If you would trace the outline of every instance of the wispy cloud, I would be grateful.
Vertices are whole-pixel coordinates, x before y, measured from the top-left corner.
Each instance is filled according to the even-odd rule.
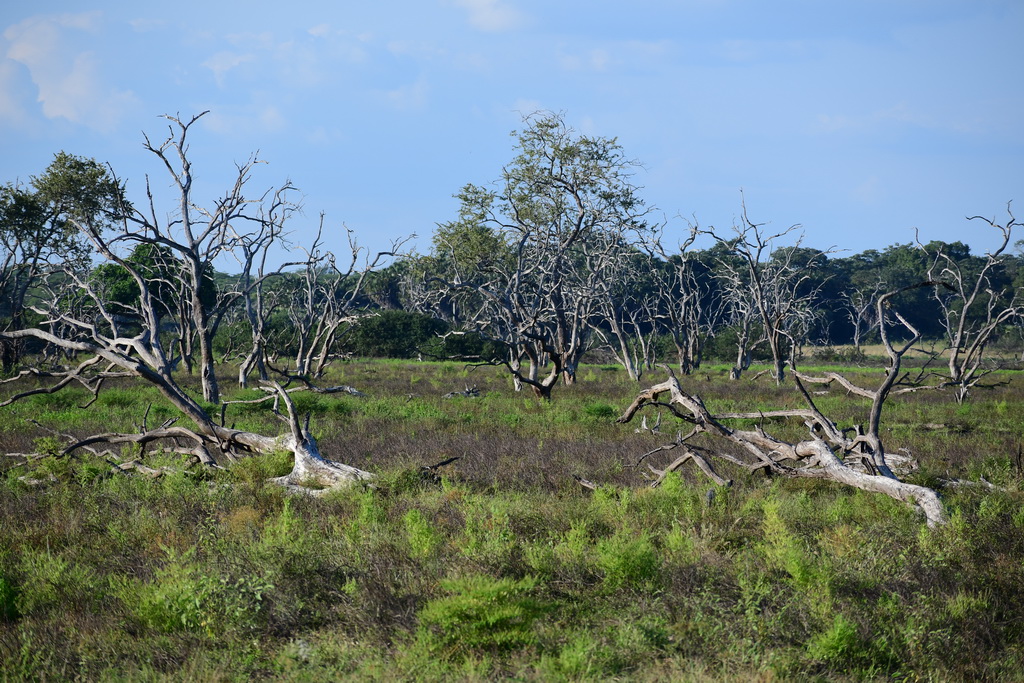
[[[46,15],[35,16],[7,28],[3,34],[8,43],[6,53],[7,58],[23,64],[27,69],[38,91],[37,101],[41,104],[43,115],[50,119],[63,118],[71,122],[104,131],[114,130],[126,110],[137,104],[133,92],[118,90],[105,83],[102,77],[101,66],[93,51],[74,52],[65,36],[68,31],[96,31],[101,17],[99,11],[78,14]]]
[[[288,123],[286,117],[276,105],[270,104],[262,104],[243,107],[226,107],[222,106],[210,107],[211,111],[202,120],[204,126],[209,130],[221,135],[241,137],[249,137],[256,135],[279,132],[287,127]]]
[[[12,128],[21,129],[26,125],[29,119],[28,113],[16,93],[17,85],[17,66],[12,60],[1,60],[0,65],[0,121]]]
[[[864,113],[844,114],[819,114],[816,122],[818,131],[827,133],[869,131],[879,127],[896,123],[901,124],[909,124],[924,127],[935,127],[937,123],[932,116],[916,112],[905,102],[899,102],[893,106]]]
[[[428,84],[422,78],[413,83],[405,85],[385,93],[388,102],[397,109],[404,110],[419,109],[423,107],[426,103],[429,90]]]
[[[733,39],[723,41],[713,48],[713,52],[719,57],[729,62],[742,63],[788,60],[810,57],[813,45],[806,41],[794,40],[737,40]]]
[[[251,54],[240,54],[228,51],[222,51],[215,54],[201,64],[211,70],[219,87],[224,87],[227,74],[240,65],[255,60],[255,56]]]
[[[603,48],[597,48],[589,50],[582,54],[570,54],[561,56],[559,62],[563,69],[570,71],[577,71],[587,69],[597,71],[604,71],[609,65],[611,61],[611,56],[608,50]]]
[[[602,72],[624,68],[647,70],[663,68],[667,61],[667,57],[672,49],[672,44],[666,41],[622,41],[610,40],[591,45],[580,46],[559,56],[559,65],[567,71],[589,71]]]
[[[488,32],[500,32],[513,30],[523,25],[525,17],[518,9],[500,0],[454,0],[455,5],[467,10],[470,24],[480,30]]]

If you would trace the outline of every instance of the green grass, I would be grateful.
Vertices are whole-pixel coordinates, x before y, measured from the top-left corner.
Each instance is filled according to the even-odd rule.
[[[380,473],[374,487],[335,491],[321,498],[289,497],[266,480],[290,471],[287,453],[247,459],[223,471],[182,473],[154,479],[111,473],[102,460],[81,454],[41,460],[30,472],[54,476],[35,486],[18,480],[31,470],[8,462],[0,476],[0,679],[391,680],[583,680],[836,679],[1015,680],[1024,677],[1024,496],[1015,459],[1024,423],[1024,377],[958,407],[942,394],[917,394],[894,401],[887,411],[889,448],[908,447],[921,462],[920,482],[950,475],[988,480],[1005,490],[969,486],[944,493],[951,523],[932,531],[907,507],[890,499],[819,481],[757,478],[723,467],[735,486],[706,495],[713,485],[690,469],[669,476],[659,489],[648,489],[633,463],[639,455],[674,438],[676,426],[665,417],[661,435],[639,434],[613,420],[639,389],[620,372],[586,365],[576,386],[560,388],[550,405],[513,392],[506,378],[490,369],[404,361],[344,363],[324,383],[354,384],[368,397],[307,395],[298,399],[326,455]],[[133,428],[151,402],[150,425],[161,399],[153,391],[117,381],[113,393],[83,410],[88,393],[35,397],[4,412],[3,449],[59,452],[63,440],[28,423],[29,417],[76,434]],[[798,406],[792,390],[767,381],[730,383],[716,372],[685,378],[683,384],[721,410]],[[228,407],[227,422],[270,434],[285,430],[268,405]],[[864,403],[834,389],[819,405],[848,422],[863,413]],[[421,477],[419,467],[455,456],[437,479]],[[184,467],[181,456],[146,453],[148,464]],[[441,399],[469,383],[481,388],[480,399]],[[574,484],[573,473],[605,485],[591,493]],[[946,426],[921,431],[922,422]]]

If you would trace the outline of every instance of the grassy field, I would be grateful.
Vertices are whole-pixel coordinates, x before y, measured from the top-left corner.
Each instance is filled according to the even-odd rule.
[[[341,364],[325,382],[356,385],[367,397],[296,395],[326,456],[380,474],[374,487],[339,490],[319,498],[288,496],[266,480],[291,469],[287,456],[255,457],[222,471],[184,470],[181,457],[144,453],[145,463],[177,470],[158,478],[112,472],[107,461],[84,455],[40,460],[30,468],[8,457],[0,481],[0,679],[211,680],[578,680],[613,678],[635,680],[1024,680],[1024,515],[1020,455],[1024,429],[1024,374],[1001,373],[1007,385],[979,392],[962,407],[944,393],[919,393],[891,400],[885,415],[888,449],[907,448],[922,464],[912,480],[933,485],[950,476],[993,483],[943,491],[951,523],[932,531],[910,509],[890,499],[823,482],[752,477],[723,468],[736,484],[722,490],[689,469],[651,490],[635,464],[641,454],[674,439],[676,428],[666,417],[660,436],[613,423],[640,388],[614,366],[584,366],[574,387],[558,387],[550,404],[516,393],[497,370],[442,363],[379,361]],[[39,395],[0,410],[0,451],[58,451],[62,444],[47,428],[74,434],[136,430],[148,406],[150,427],[174,415],[154,390],[114,382],[90,408],[85,390]],[[728,382],[726,367],[715,365],[684,381],[714,412],[796,407],[795,390],[765,380]],[[229,405],[227,423],[267,434],[286,431],[266,405]],[[862,419],[866,403],[835,389],[819,406],[843,425]],[[800,439],[804,426],[766,419],[764,429]],[[420,467],[458,456],[437,478],[422,476]],[[480,389],[480,398],[441,398],[469,386]],[[573,474],[603,485],[594,493],[577,486]],[[875,384],[878,372],[859,367],[851,374]],[[125,447],[123,459],[141,455]]]

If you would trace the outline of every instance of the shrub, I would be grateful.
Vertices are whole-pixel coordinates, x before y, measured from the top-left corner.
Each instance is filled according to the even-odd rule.
[[[193,548],[181,554],[167,549],[169,564],[158,570],[152,582],[140,582],[133,580],[123,581],[119,591],[128,609],[141,623],[161,633],[187,632],[208,637],[216,637],[235,630],[250,631],[259,623],[264,605],[264,596],[275,587],[261,577],[249,575],[236,577],[208,573],[209,568],[199,565]]]
[[[848,664],[862,654],[863,644],[855,625],[842,614],[836,614],[830,628],[812,638],[807,645],[808,654],[815,659],[833,664]]]
[[[534,644],[537,639],[533,624],[547,609],[547,605],[531,596],[538,582],[533,576],[517,580],[506,578],[496,579],[482,575],[471,575],[466,577],[441,581],[441,586],[450,595],[432,600],[419,612],[420,636],[431,650],[447,658],[463,658],[474,652],[499,652]]]
[[[661,558],[651,541],[646,531],[638,533],[628,529],[622,529],[609,538],[599,541],[596,548],[598,565],[603,573],[605,586],[612,590],[625,587],[648,588],[654,585],[660,576]]]
[[[423,558],[432,555],[441,544],[443,540],[419,509],[411,509],[403,517],[406,536],[413,556]]]
[[[0,621],[12,622],[17,620],[21,616],[18,608],[19,592],[17,587],[13,580],[0,572]]]

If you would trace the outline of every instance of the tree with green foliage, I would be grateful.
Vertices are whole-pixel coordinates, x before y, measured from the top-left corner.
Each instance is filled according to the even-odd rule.
[[[96,161],[60,152],[40,176],[32,176],[27,186],[8,183],[0,188],[0,314],[5,329],[15,329],[25,324],[26,301],[44,271],[67,260],[84,261],[88,259],[89,245],[76,226],[76,222],[89,222],[102,232],[110,229],[126,206],[122,187],[103,165]],[[4,369],[10,369],[17,361],[19,353],[17,344],[3,344],[0,363]]]
[[[642,221],[647,210],[630,178],[637,164],[626,158],[615,139],[579,135],[556,113],[537,113],[526,118],[524,129],[515,134],[517,154],[492,189],[468,184],[457,196],[460,201],[459,219],[439,227],[432,254],[440,271],[429,276],[426,304],[442,315],[460,314],[454,324],[505,344],[512,354],[503,362],[516,382],[531,386],[538,395],[548,400],[557,381],[574,382],[579,361],[589,347],[593,323],[600,303],[596,293],[620,260],[629,257],[635,235],[648,229]]]

